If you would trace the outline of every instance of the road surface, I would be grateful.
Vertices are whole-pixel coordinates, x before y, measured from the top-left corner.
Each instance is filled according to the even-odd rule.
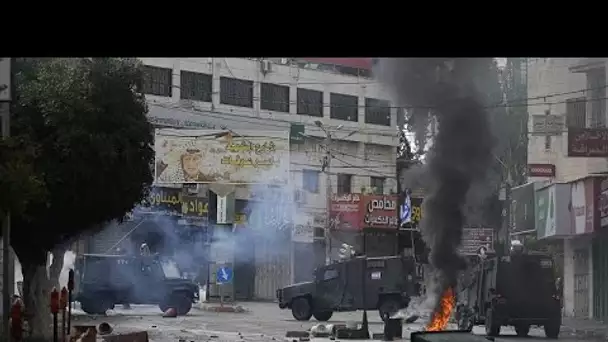
[[[97,325],[102,322],[106,322],[113,326],[115,332],[123,332],[147,330],[152,342],[205,341],[245,341],[249,342],[284,341],[286,332],[290,330],[308,330],[317,322],[313,319],[307,322],[296,321],[289,310],[280,310],[275,303],[262,303],[248,302],[241,305],[248,310],[244,313],[220,313],[204,311],[195,308],[186,316],[174,318],[163,318],[158,307],[146,305],[133,305],[131,310],[125,310],[120,306],[110,312],[106,317],[86,315],[76,308],[73,325]],[[516,338],[513,328],[503,327],[500,337],[495,342],[519,342],[544,341],[544,332],[538,328],[531,328],[530,338]],[[361,318],[361,313],[335,313],[329,323],[359,322]],[[371,333],[382,333],[383,326],[376,311],[368,312]],[[414,331],[422,330],[424,321],[404,325],[404,337],[409,340],[409,334]],[[566,336],[561,336],[559,342],[575,342],[577,338]],[[483,327],[475,327],[474,332],[481,335],[485,332]],[[312,341],[329,339],[310,339]]]

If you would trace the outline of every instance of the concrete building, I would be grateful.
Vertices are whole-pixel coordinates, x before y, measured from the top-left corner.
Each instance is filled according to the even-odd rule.
[[[398,110],[390,105],[390,100],[379,83],[369,77],[371,66],[369,60],[355,59],[314,59],[306,60],[245,58],[141,58],[146,71],[145,92],[149,107],[149,119],[157,127],[220,129],[230,130],[237,134],[242,130],[291,130],[292,135],[300,135],[300,141],[291,145],[291,177],[290,192],[301,213],[308,217],[315,229],[289,243],[291,250],[285,254],[274,253],[272,257],[259,254],[275,249],[276,243],[271,246],[256,242],[249,253],[257,260],[266,260],[267,267],[257,263],[256,270],[252,272],[254,293],[245,297],[273,300],[276,288],[290,282],[310,278],[314,266],[324,261],[323,231],[326,224],[327,174],[322,171],[322,162],[328,148],[332,155],[329,171],[332,194],[370,192],[386,195],[396,193],[395,160],[397,141],[395,129]],[[239,186],[236,191],[236,201],[252,201],[252,187]],[[105,232],[104,246],[112,245],[108,241],[117,241],[128,229],[117,229],[122,233]],[[357,239],[358,231],[340,235],[340,239],[352,244]],[[243,232],[242,245],[234,247],[239,250],[251,246],[251,238]],[[332,138],[329,147],[325,147],[327,131],[331,132]],[[206,188],[198,187],[199,194],[204,195]],[[381,241],[376,243],[390,243],[390,236]],[[332,244],[337,252],[339,243]]]
[[[536,191],[536,227],[539,239],[563,245],[564,298],[565,302],[564,313],[568,316],[604,318],[608,316],[608,252],[598,246],[606,242],[605,223],[601,216],[606,214],[605,176],[608,171],[608,160],[606,132],[606,58],[530,58],[528,65],[528,111],[530,115],[529,132],[528,161],[530,165],[530,181],[552,184]],[[565,216],[547,230],[538,227],[556,216]],[[562,202],[565,213],[555,213]],[[562,120],[563,125],[545,124]],[[543,201],[548,198],[548,205]]]

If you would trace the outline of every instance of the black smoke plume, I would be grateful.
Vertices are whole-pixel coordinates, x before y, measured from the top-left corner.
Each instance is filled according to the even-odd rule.
[[[475,86],[475,76],[481,69],[489,66],[492,60],[488,58],[404,58],[400,59],[381,59],[377,67],[376,74],[392,91],[398,106],[429,109],[436,120],[438,129],[427,157],[428,190],[423,206],[424,215],[421,224],[421,228],[425,242],[431,248],[430,261],[435,271],[435,287],[430,294],[438,300],[447,287],[455,285],[458,272],[463,268],[464,262],[458,251],[462,237],[462,229],[465,222],[465,207],[468,193],[473,183],[484,179],[491,164],[494,140],[482,98]],[[411,115],[426,114],[427,110],[408,110]],[[418,120],[414,117],[410,122],[428,122],[424,117]]]

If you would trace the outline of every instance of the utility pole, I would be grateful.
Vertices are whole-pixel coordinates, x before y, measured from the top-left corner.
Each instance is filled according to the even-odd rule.
[[[6,212],[3,219],[2,232],[2,245],[3,249],[2,258],[2,269],[3,273],[2,280],[2,295],[3,331],[6,337],[10,336],[10,298],[11,294],[10,285],[10,238],[10,212]],[[12,98],[13,87],[12,72],[12,58],[5,57],[0,60],[0,87],[4,87],[0,91],[0,103],[3,108],[3,114],[1,118],[2,126],[2,138],[6,140],[10,137],[10,105]]]
[[[331,211],[332,197],[332,187],[330,169],[331,160],[332,158],[330,149],[331,143],[331,133],[327,130],[323,129],[326,135],[325,141],[325,145],[326,155],[323,161],[323,168],[326,175],[326,224],[324,237],[325,241],[325,264],[327,265],[331,264],[331,228],[332,222],[330,218]]]

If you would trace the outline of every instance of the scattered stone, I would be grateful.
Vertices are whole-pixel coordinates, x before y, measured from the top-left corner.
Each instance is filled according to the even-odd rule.
[[[322,324],[319,324],[315,325],[311,328],[310,333],[313,337],[329,337],[331,333],[331,331],[326,325]]]

